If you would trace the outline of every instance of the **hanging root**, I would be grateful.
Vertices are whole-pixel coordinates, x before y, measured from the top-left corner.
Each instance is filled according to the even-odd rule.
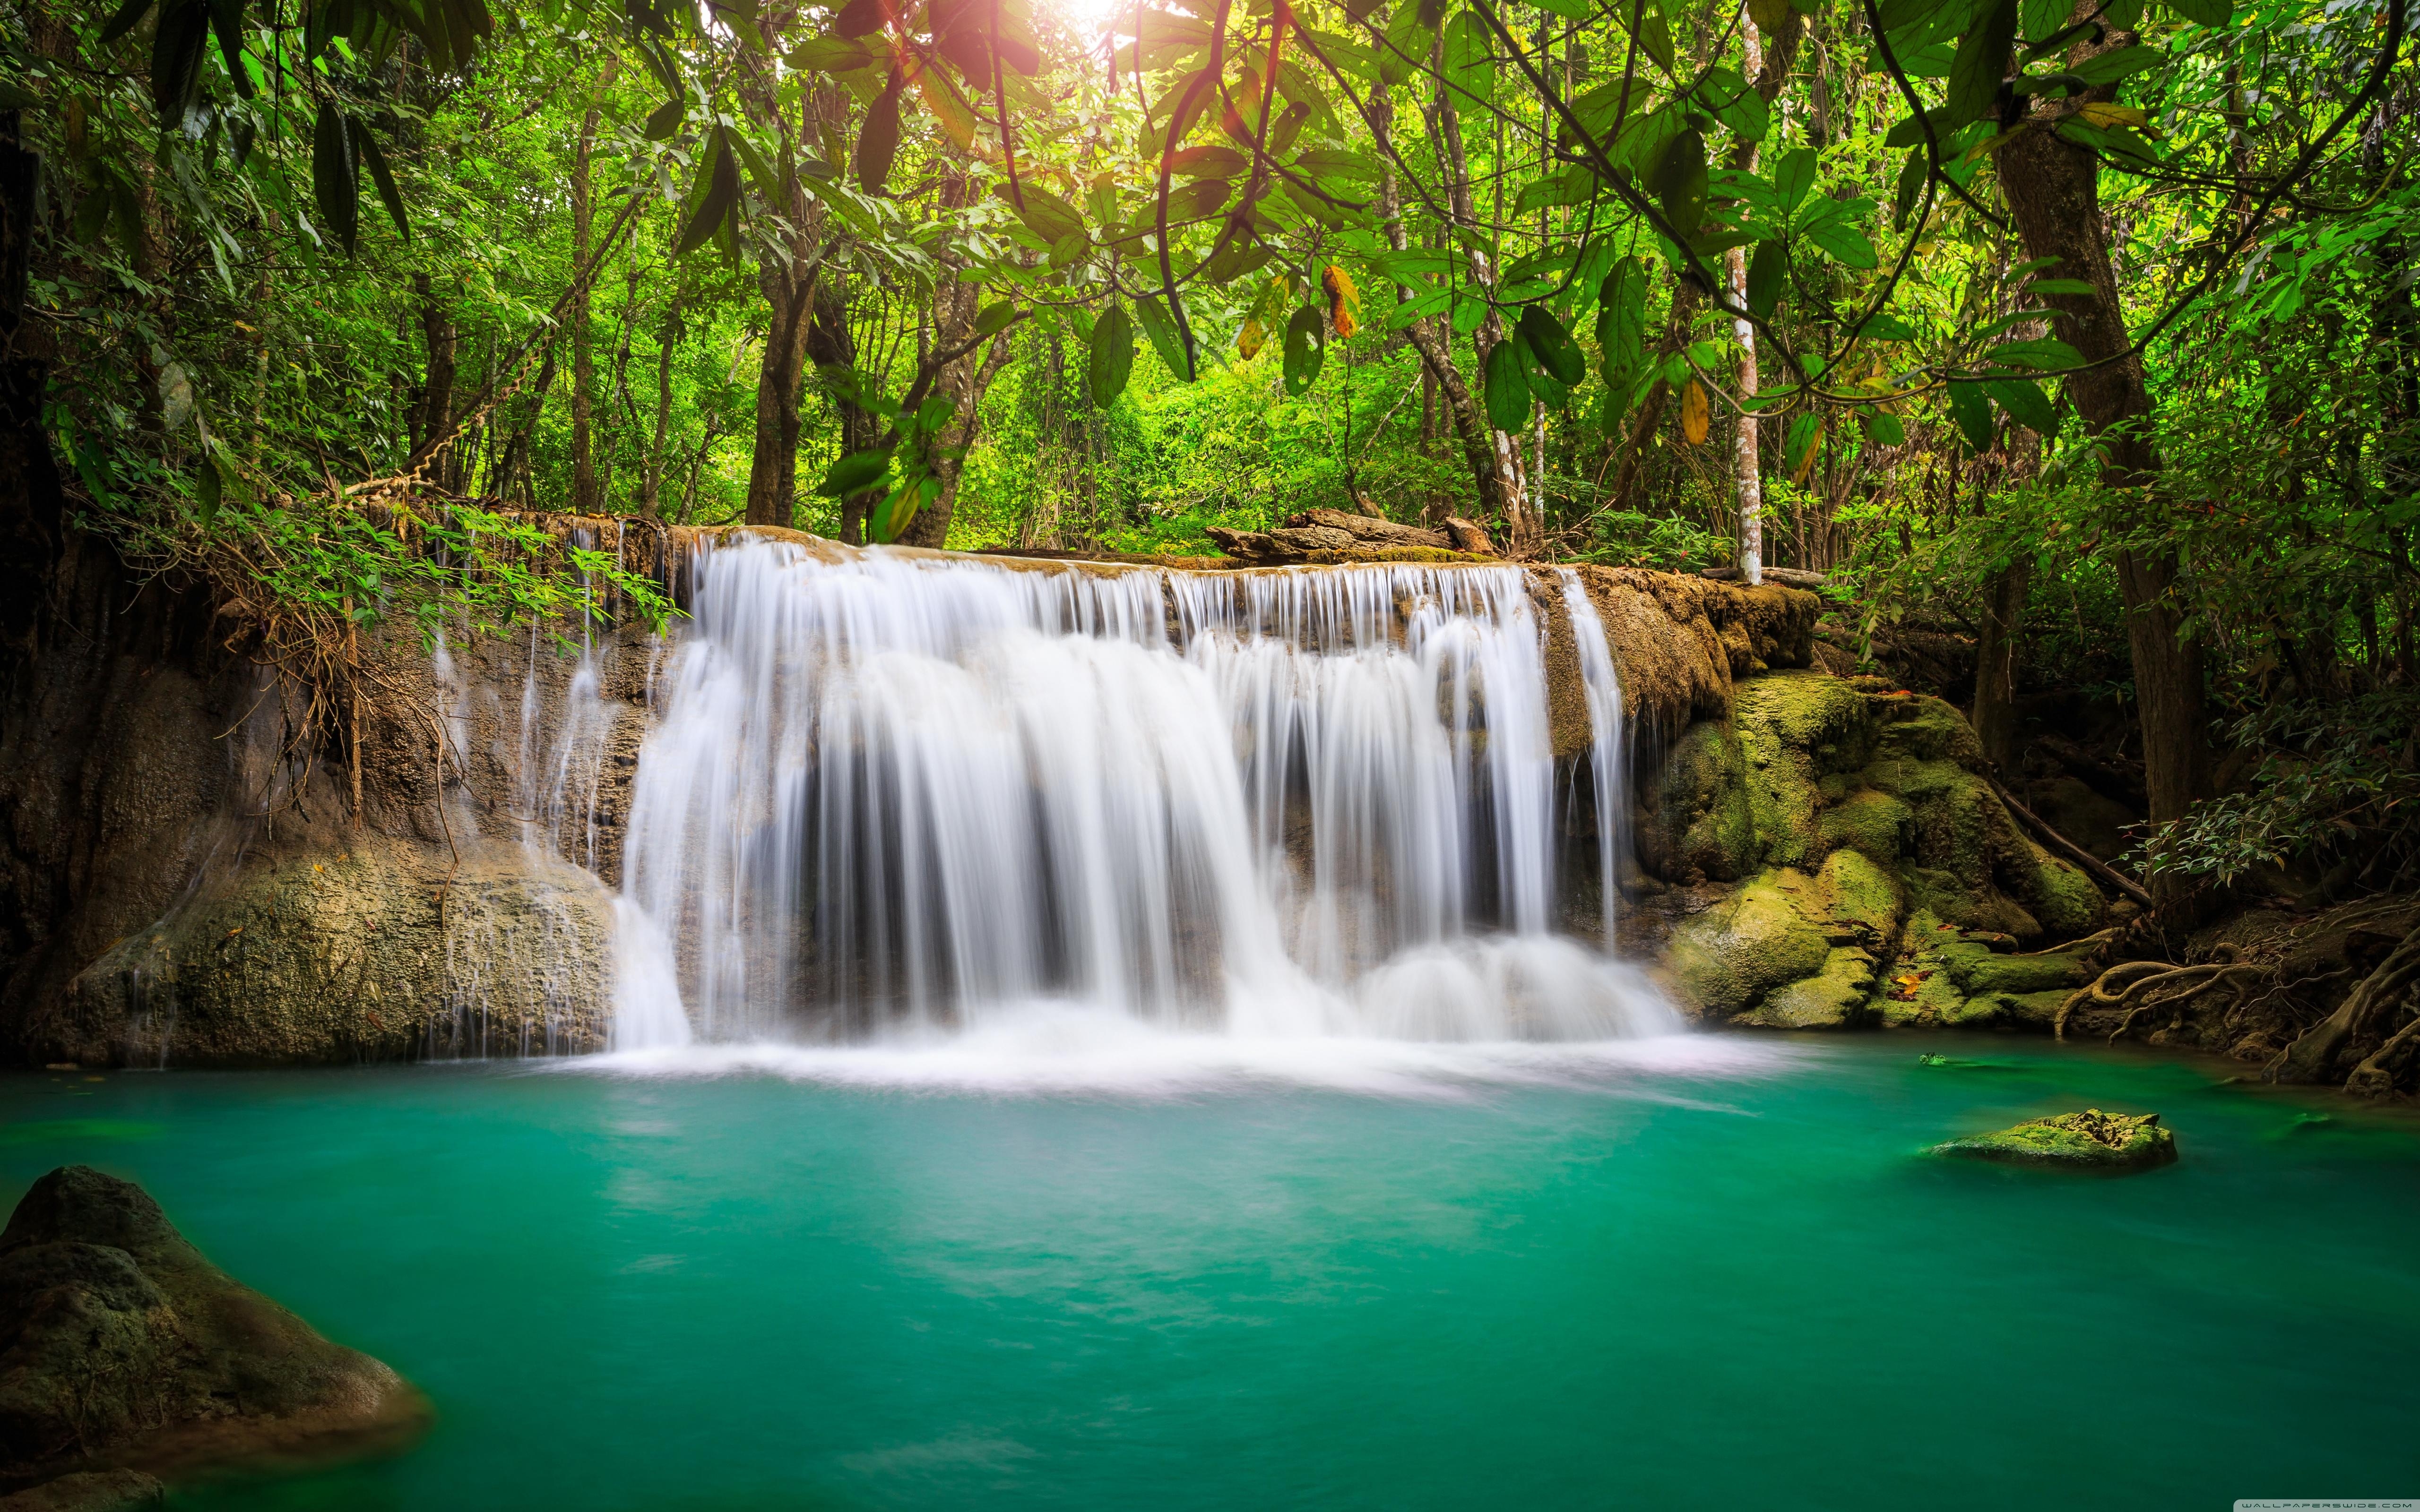
[[[2099,946],[2115,940],[2123,933],[2123,926],[2114,926],[2081,938],[2032,951],[2015,952],[2012,957],[2018,959],[2043,956],[2078,950],[2087,947]]]

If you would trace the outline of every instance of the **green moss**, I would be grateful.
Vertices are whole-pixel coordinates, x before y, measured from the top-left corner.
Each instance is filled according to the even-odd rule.
[[[1756,870],[1757,829],[1738,732],[1716,721],[1699,721],[1673,743],[1658,771],[1654,799],[1639,836],[1642,855],[1659,874],[1681,881],[1694,872],[1715,881],[1737,880]]]
[[[1960,940],[1942,943],[1934,949],[1948,975],[1968,994],[2025,994],[2073,989],[2092,978],[2088,949],[2036,954],[2002,954],[1982,944]]]
[[[1736,723],[1745,731],[1753,729],[1767,734],[1781,747],[1819,756],[1828,770],[1862,765],[1867,726],[1864,700],[1847,682],[1819,671],[1776,671],[1742,681],[1735,688]]]
[[[1913,847],[1915,837],[1915,810],[1900,798],[1870,789],[1861,788],[1851,791],[1820,818],[1824,844],[1834,849],[1848,848],[1887,867],[1897,862]]]
[[[1844,946],[1831,950],[1820,974],[1787,983],[1772,992],[1750,1012],[1734,1016],[1732,1023],[1775,1028],[1841,1028],[1857,1026],[1868,1018],[1875,981],[1874,957],[1865,949]]]
[[[1937,698],[1920,696],[1911,699],[1876,700],[1877,752],[1880,756],[1911,759],[1920,762],[1946,762],[1962,766],[1980,767],[1983,753],[1973,729],[1956,707]]]
[[[1933,1148],[1932,1153],[2018,1164],[2104,1171],[2142,1170],[2177,1160],[2174,1137],[2154,1114],[2138,1116],[2112,1115],[2093,1110],[2029,1120],[2005,1130],[1950,1141]]]
[[[1815,878],[1816,895],[1828,917],[1860,925],[1879,947],[1896,949],[1900,917],[1904,904],[1904,890],[1894,877],[1864,854],[1854,850],[1839,850],[1828,856]]]
[[[2049,855],[2042,847],[2026,840],[2025,850],[2030,862],[2028,886],[2022,889],[2024,903],[2048,932],[2060,936],[2082,935],[2102,928],[2107,918],[2107,903],[2096,886],[2081,869]]]
[[[1823,971],[1832,949],[1823,933],[1809,922],[1781,887],[1776,874],[1764,872],[1728,898],[1683,923],[1674,933],[1666,960],[1677,984],[1708,1016],[1728,1020],[1757,1008],[1772,991]]]

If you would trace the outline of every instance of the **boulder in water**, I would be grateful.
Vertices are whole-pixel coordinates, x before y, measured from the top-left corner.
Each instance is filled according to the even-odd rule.
[[[275,1458],[311,1458],[393,1446],[418,1434],[429,1417],[426,1399],[381,1362],[330,1343],[292,1313],[227,1277],[180,1236],[150,1196],[132,1183],[81,1165],[55,1169],[34,1183],[0,1234],[0,1489],[58,1482],[57,1476],[124,1468],[155,1471]]]
[[[2004,1130],[1947,1142],[1933,1148],[1932,1153],[2015,1164],[2116,1172],[2143,1170],[2174,1162],[2178,1158],[2172,1132],[2160,1122],[2158,1114],[2132,1116],[2088,1110],[2024,1121]]]
[[[70,1474],[9,1495],[0,1496],[0,1512],[132,1512],[138,1509],[163,1505],[165,1487],[155,1477],[131,1469]]]

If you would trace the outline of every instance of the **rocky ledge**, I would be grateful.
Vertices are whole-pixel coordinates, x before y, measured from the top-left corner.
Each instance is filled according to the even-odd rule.
[[[382,1363],[329,1342],[293,1314],[228,1277],[184,1240],[141,1187],[85,1166],[66,1166],[37,1180],[0,1234],[0,1490],[18,1490],[10,1508],[140,1505],[148,1473],[263,1459],[312,1459],[394,1447],[418,1435],[429,1418],[426,1399]]]
[[[1934,1147],[1932,1153],[2006,1163],[2102,1171],[2138,1171],[2174,1162],[2178,1157],[2172,1132],[2161,1123],[2157,1114],[2128,1116],[2089,1110],[2024,1121],[2004,1130],[1955,1140]]]

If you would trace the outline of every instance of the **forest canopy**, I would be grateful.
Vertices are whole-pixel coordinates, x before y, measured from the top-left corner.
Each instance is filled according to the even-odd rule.
[[[231,597],[323,627],[394,612],[501,624],[568,604],[542,575],[433,568],[528,544],[527,511],[791,526],[855,543],[1209,555],[1212,530],[1267,528],[1310,508],[1480,523],[1515,558],[1819,575],[1844,662],[1956,692],[1995,760],[2013,769],[2020,695],[2051,687],[2111,711],[2132,733],[2116,756],[2150,822],[2130,861],[2163,888],[2307,864],[2351,889],[2410,884],[2420,870],[2415,634],[2414,78],[2404,0],[848,0],[845,5],[463,0],[128,0],[107,11],[32,0],[0,28],[24,212],[9,225],[9,341],[80,521],[159,569],[203,573]]]

